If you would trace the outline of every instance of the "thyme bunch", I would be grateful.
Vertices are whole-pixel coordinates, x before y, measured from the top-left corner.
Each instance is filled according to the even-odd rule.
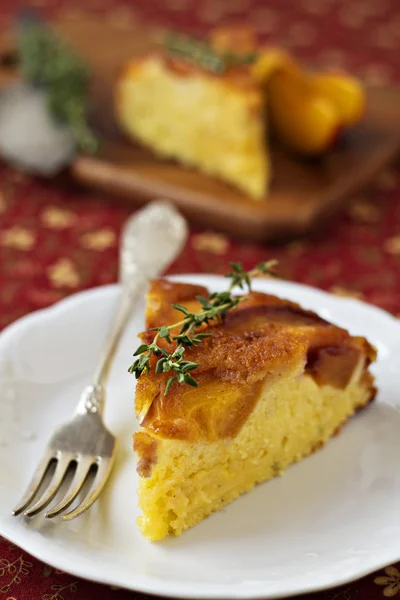
[[[18,19],[18,26],[19,66],[24,79],[34,85],[46,89],[49,109],[54,117],[67,125],[70,129],[74,137],[78,149],[90,153],[95,153],[100,143],[88,124],[90,71],[79,55],[44,21],[35,14],[28,10],[23,12]]]
[[[198,383],[191,373],[201,365],[185,359],[185,352],[187,348],[198,346],[204,338],[208,337],[212,334],[199,331],[202,326],[215,321],[221,323],[230,311],[235,309],[240,303],[246,300],[251,290],[252,278],[262,274],[275,275],[273,268],[276,264],[275,260],[261,263],[246,273],[241,263],[229,263],[232,271],[224,276],[230,280],[229,288],[225,291],[212,293],[208,298],[196,296],[202,308],[196,313],[179,304],[172,304],[174,308],[183,314],[183,318],[177,322],[170,325],[153,328],[152,330],[157,332],[151,344],[141,344],[133,355],[138,357],[127,370],[138,379],[142,374],[151,372],[151,359],[153,355],[158,359],[155,365],[155,375],[172,371],[173,376],[169,378],[165,390],[166,395],[174,382],[197,387]],[[159,345],[159,340],[165,340],[168,344],[177,343],[172,353]],[[232,291],[236,288],[242,289],[244,293],[240,295],[232,295]],[[179,333],[173,336],[172,331],[180,327]]]

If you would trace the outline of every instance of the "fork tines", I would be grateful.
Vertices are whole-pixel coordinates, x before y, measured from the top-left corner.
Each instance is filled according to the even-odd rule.
[[[77,517],[90,507],[99,495],[107,479],[112,466],[112,457],[88,456],[61,451],[55,452],[47,449],[39,464],[25,493],[19,504],[13,511],[14,516],[24,513],[25,517],[33,517],[46,508],[62,489],[66,487],[65,493],[52,508],[45,513],[45,517],[52,518],[62,514],[61,519],[68,520]],[[65,512],[81,492],[81,499],[76,507],[69,512]]]

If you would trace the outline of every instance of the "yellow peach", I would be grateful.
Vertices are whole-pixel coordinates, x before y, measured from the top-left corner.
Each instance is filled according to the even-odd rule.
[[[348,127],[358,122],[362,116],[364,111],[366,102],[365,97],[365,91],[363,86],[359,80],[347,74],[331,73],[319,73],[321,74],[310,75],[310,80],[317,94],[323,95],[331,101],[335,106],[337,110],[343,126]]]
[[[272,127],[280,141],[293,150],[302,154],[313,155],[322,153],[330,147],[336,138],[341,125],[339,113],[334,103],[323,95],[317,93],[306,77],[301,72],[294,72],[283,69],[277,71],[272,75],[268,85],[269,97],[269,108]]]

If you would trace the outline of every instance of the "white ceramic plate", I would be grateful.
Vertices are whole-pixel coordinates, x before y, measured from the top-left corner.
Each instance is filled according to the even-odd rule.
[[[0,338],[0,533],[44,561],[58,568],[89,579],[151,593],[186,598],[274,598],[316,590],[346,582],[400,559],[400,413],[393,405],[400,404],[400,322],[381,310],[354,300],[338,298],[308,287],[278,281],[258,280],[255,287],[296,301],[356,334],[364,335],[379,348],[379,359],[374,368],[380,390],[376,404],[358,415],[321,451],[288,470],[284,477],[262,485],[178,538],[155,544],[144,541],[134,524],[138,513],[135,490],[137,482],[131,446],[131,434],[135,427],[133,412],[134,378],[126,372],[137,344],[136,333],[143,328],[143,306],[139,307],[119,349],[111,375],[105,419],[119,439],[118,463],[106,492],[87,514],[71,523],[48,521],[39,516],[30,521],[11,517],[11,509],[18,501],[52,428],[69,416],[81,389],[91,374],[119,292],[117,285],[77,294],[51,308],[26,317],[9,327]],[[207,285],[216,290],[226,286],[226,280],[209,275],[174,278]]]

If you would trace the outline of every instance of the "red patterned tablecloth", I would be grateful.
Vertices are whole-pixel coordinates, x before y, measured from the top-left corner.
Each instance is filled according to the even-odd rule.
[[[81,190],[60,188],[51,183],[40,182],[4,166],[0,168],[0,327],[5,326],[27,312],[47,306],[76,291],[116,281],[117,271],[117,247],[120,228],[131,210],[115,201],[108,204],[100,202],[93,193]],[[250,22],[266,40],[286,45],[300,57],[312,60],[314,64],[342,66],[362,76],[371,84],[400,83],[400,0],[170,0],[150,0],[129,4],[120,0],[35,0],[31,3],[51,14],[62,12],[67,18],[78,19],[83,11],[99,14],[120,28],[133,27],[142,19],[201,32],[217,22]],[[225,272],[228,260],[241,261],[247,266],[273,256],[280,260],[280,271],[283,277],[326,289],[336,294],[354,296],[375,304],[400,317],[400,176],[395,166],[380,176],[374,187],[357,199],[349,210],[336,218],[323,231],[306,240],[294,241],[280,247],[235,241],[215,232],[192,229],[186,249],[171,268],[170,272]],[[0,600],[136,600],[143,595],[86,582],[45,565],[0,537]],[[352,584],[313,596],[321,600],[373,599],[400,595],[400,564],[387,568]],[[0,27],[6,27],[12,10],[23,3],[0,0]]]

